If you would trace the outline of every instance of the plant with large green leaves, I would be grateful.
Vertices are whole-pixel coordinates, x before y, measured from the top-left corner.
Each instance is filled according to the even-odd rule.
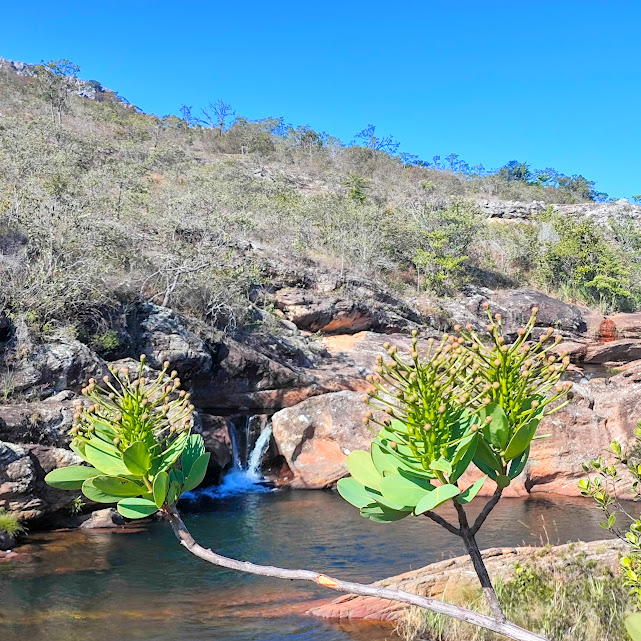
[[[483,341],[470,324],[463,330],[457,325],[456,334],[443,336],[439,344],[430,338],[425,355],[419,354],[418,335],[415,331],[408,359],[400,356],[397,347],[386,345],[389,361],[379,357],[377,375],[367,377],[372,386],[364,400],[372,407],[364,419],[375,433],[370,451],[353,451],[346,459],[351,476],[338,482],[338,492],[366,517],[376,522],[393,522],[409,516],[425,515],[463,539],[493,613],[500,619],[503,615],[474,537],[508,485],[523,471],[528,459],[530,446],[542,417],[564,407],[571,384],[559,380],[569,364],[568,355],[554,350],[562,338],[550,327],[536,341],[532,338],[536,317],[536,308],[525,327],[518,329],[511,344],[504,337],[500,313],[493,317],[486,304],[489,321],[487,328],[490,341]],[[489,477],[497,488],[474,522],[470,524],[464,507],[481,491]],[[453,504],[458,517],[458,528],[434,511],[447,503]],[[478,467],[477,480],[464,482],[464,474],[473,466]]]
[[[190,403],[189,394],[181,390],[176,371],[168,374],[169,363],[165,363],[161,372],[152,380],[145,377],[145,357],[141,356],[138,376],[131,376],[128,370],[111,368],[111,376],[104,376],[104,387],[92,379],[82,391],[91,404],[77,406],[71,431],[71,449],[90,465],[69,466],[52,471],[44,478],[48,484],[59,489],[80,490],[89,500],[100,503],[117,503],[117,509],[123,516],[134,519],[151,515],[161,509],[173,506],[182,494],[197,487],[205,477],[210,455],[206,453],[202,436],[191,433],[194,407]]]

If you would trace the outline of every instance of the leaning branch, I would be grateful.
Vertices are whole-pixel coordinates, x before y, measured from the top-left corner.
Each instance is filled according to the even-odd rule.
[[[304,580],[345,593],[383,598],[419,607],[494,631],[516,641],[549,641],[543,637],[528,631],[507,621],[501,622],[491,617],[434,599],[416,595],[402,590],[398,590],[340,580],[315,571],[305,570],[293,570],[271,566],[267,566],[235,560],[218,554],[199,545],[193,538],[174,507],[164,509],[164,514],[181,544],[191,553],[204,560],[215,565],[252,574],[292,580]]]

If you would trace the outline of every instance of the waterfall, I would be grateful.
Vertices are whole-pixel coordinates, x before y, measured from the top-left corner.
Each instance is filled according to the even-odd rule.
[[[233,457],[233,466],[223,478],[220,485],[190,492],[183,495],[182,499],[196,500],[204,496],[215,498],[220,498],[249,493],[267,492],[272,489],[262,483],[262,477],[260,473],[260,463],[269,443],[272,433],[271,423],[266,425],[259,434],[254,446],[250,449],[251,436],[250,431],[256,417],[249,417],[244,423],[244,432],[239,440],[236,426],[232,425],[230,435]]]

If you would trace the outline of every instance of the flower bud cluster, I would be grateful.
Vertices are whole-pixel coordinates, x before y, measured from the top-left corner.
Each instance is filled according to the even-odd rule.
[[[75,409],[73,426],[70,431],[76,445],[95,437],[97,428],[103,440],[107,434],[112,443],[122,451],[136,441],[142,441],[150,448],[155,448],[157,455],[169,446],[178,433],[191,430],[194,410],[189,393],[181,390],[177,371],[168,372],[170,364],[166,361],[156,377],[150,380],[146,375],[144,354],[140,359],[140,366],[134,379],[127,368],[109,367],[111,376],[104,376],[101,386],[93,377],[81,391],[90,404],[78,405]]]

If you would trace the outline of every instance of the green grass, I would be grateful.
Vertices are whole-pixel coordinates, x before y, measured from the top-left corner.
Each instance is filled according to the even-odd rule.
[[[495,589],[508,619],[522,627],[544,636],[552,641],[620,641],[627,638],[623,623],[624,617],[631,612],[635,603],[625,587],[621,577],[613,574],[610,568],[579,556],[554,565],[538,560],[522,566],[517,563],[514,567],[514,576],[506,582],[497,582]],[[491,632],[426,611],[411,608],[397,630],[405,641],[499,641],[502,637]],[[468,588],[442,595],[444,599],[486,614],[490,614],[480,589]]]
[[[20,523],[17,517],[3,508],[0,508],[0,533],[4,533],[12,536],[16,536],[24,531],[24,527]]]

